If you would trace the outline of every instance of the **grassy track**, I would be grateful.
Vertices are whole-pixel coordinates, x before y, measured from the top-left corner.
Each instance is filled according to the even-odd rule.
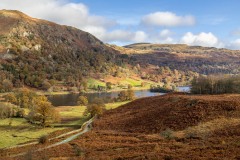
[[[51,127],[45,128],[41,128],[37,126],[34,126],[28,123],[25,119],[21,118],[12,118],[12,122],[11,126],[9,125],[10,119],[5,119],[0,121],[0,138],[1,136],[0,144],[0,148],[8,147],[13,146],[17,144],[23,143],[28,141],[35,140],[41,136],[55,131],[61,129],[59,128],[49,128]]]
[[[59,112],[61,117],[64,119],[69,119],[69,121],[63,123],[55,124],[54,125],[58,127],[51,127],[43,128],[29,124],[26,119],[22,118],[18,118],[6,119],[0,120],[0,148],[3,148],[8,147],[27,142],[33,140],[37,140],[40,136],[48,134],[55,131],[65,129],[67,125],[68,126],[81,125],[86,121],[87,121],[88,117],[84,116],[84,111],[85,113],[86,107],[84,106],[63,106],[65,107],[60,107],[56,108]],[[129,102],[115,102],[117,103],[112,103],[106,104],[106,108],[107,110],[116,108]],[[11,122],[11,125],[8,124]]]

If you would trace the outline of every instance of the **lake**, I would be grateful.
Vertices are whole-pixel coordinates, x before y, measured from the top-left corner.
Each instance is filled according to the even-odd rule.
[[[49,101],[55,106],[76,106],[77,104],[77,100],[79,96],[79,94],[65,94],[61,95],[52,95],[48,96]],[[110,102],[110,100],[117,97],[119,93],[120,92],[103,92],[99,93],[89,93],[83,94],[88,98],[89,102],[92,102],[95,97],[100,98],[104,100],[106,102]],[[136,90],[135,92],[134,90],[135,96],[136,98],[149,97],[153,96],[162,95],[166,93],[161,93],[151,92],[148,90]],[[183,92],[187,92],[189,91],[189,87],[178,87],[178,90]]]

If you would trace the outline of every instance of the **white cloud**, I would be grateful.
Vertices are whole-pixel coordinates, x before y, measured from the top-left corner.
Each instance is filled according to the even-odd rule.
[[[189,32],[187,33],[181,38],[180,43],[188,44],[189,45],[194,46],[194,45],[198,46],[213,47],[217,47],[219,48],[224,47],[224,44],[220,42],[218,38],[213,34],[210,32],[208,33],[202,32],[198,34],[194,35],[193,33]]]
[[[147,40],[148,36],[145,32],[141,31],[136,31],[138,32],[135,32],[133,39],[134,42],[145,42]]]
[[[167,44],[171,44],[175,43],[174,39],[171,37],[174,33],[168,29],[164,29],[162,30],[157,34],[151,34],[150,37],[150,41],[153,43]]]
[[[195,18],[193,16],[189,15],[183,16],[179,16],[174,13],[170,12],[157,12],[146,15],[142,19],[142,23],[146,25],[159,26],[190,26],[195,24]]]
[[[175,42],[173,38],[171,37],[168,37],[164,38],[159,38],[152,42],[154,43],[167,44],[174,44]]]
[[[120,30],[115,30],[111,32],[105,32],[107,33],[103,34],[103,37],[101,37],[104,41],[108,41],[108,42],[112,41],[117,42],[145,42],[147,40],[148,36],[145,32],[141,31],[131,32],[132,31]]]
[[[161,31],[160,30],[159,36],[165,38],[171,36],[173,34],[170,30],[166,29],[165,29]]]
[[[240,50],[240,39],[237,39],[231,42],[230,43],[228,46],[229,48],[234,49]]]
[[[117,30],[109,31],[111,27],[117,25],[117,22],[113,20],[110,20],[104,17],[90,14],[89,10],[87,6],[81,3],[74,3],[67,0],[43,0],[39,1],[27,0],[22,1],[16,0],[1,0],[0,9],[4,9],[19,10],[25,13],[30,16],[37,18],[44,19],[55,22],[60,24],[73,26],[88,32],[94,35],[103,41],[108,42],[116,41],[117,42],[142,42],[146,40],[148,36],[145,32],[141,31],[135,31]]]
[[[82,28],[81,29],[92,34],[98,38],[102,40],[104,39],[101,39],[105,36],[106,32],[107,32],[105,28],[100,26],[85,26]]]
[[[102,16],[96,15],[91,14],[88,7],[82,3],[72,2],[69,0],[26,0],[22,1],[18,0],[1,0],[0,9],[4,9],[19,10],[25,13],[30,16],[37,18],[44,19],[55,22],[61,24],[73,26],[88,32],[94,35],[98,38],[105,42],[118,42],[123,44],[129,43],[142,42],[165,43],[174,43],[180,42],[172,37],[173,33],[169,30],[165,29],[157,33],[154,31],[145,32],[144,28],[138,28],[143,26],[139,26],[140,20],[142,24],[156,26],[166,26],[170,27],[177,26],[189,26],[195,24],[195,18],[190,15],[179,16],[174,13],[170,12],[158,12],[152,13],[142,17],[142,20],[138,19],[126,18],[121,21],[117,22],[117,20],[112,20]],[[203,32],[197,35],[195,35],[190,32],[184,35],[180,41],[182,43],[185,43],[191,45],[196,45],[209,46],[222,47],[223,45],[218,39],[218,38],[211,33],[205,33]],[[240,40],[238,40],[231,42],[231,47],[239,47]],[[132,26],[135,30],[130,31],[126,29],[120,29],[125,28],[129,25]],[[238,29],[235,34],[240,33]]]
[[[25,1],[14,0],[8,1],[10,0],[1,0],[0,7],[2,9],[10,9],[19,10],[33,17],[37,18],[44,19],[55,22],[61,24],[73,26],[83,30],[88,31],[93,34],[96,34],[96,36],[101,35],[106,29],[115,25],[116,25],[116,22],[112,20],[107,19],[104,17],[90,14],[87,6],[81,3],[73,3],[66,0],[43,0],[39,1],[31,0],[23,0]]]
[[[133,37],[134,36],[132,32],[127,31],[123,30],[115,30],[111,32],[110,32],[107,34],[104,35],[106,36],[102,38],[105,39],[107,41],[127,41]]]
[[[134,43],[137,42],[144,42],[148,37],[146,33],[142,31],[135,31],[117,30],[109,31],[111,27],[115,26],[117,23],[116,21],[110,20],[104,17],[90,14],[87,6],[81,3],[74,3],[67,0],[43,0],[39,1],[27,0],[22,1],[16,0],[1,0],[0,9],[4,9],[19,10],[33,17],[44,19],[55,22],[61,24],[73,26],[88,32],[94,35],[98,38],[105,42],[119,42],[123,43],[130,42]]]

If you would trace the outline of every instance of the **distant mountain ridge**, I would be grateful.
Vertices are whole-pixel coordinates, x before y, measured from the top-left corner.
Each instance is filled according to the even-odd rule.
[[[240,74],[240,50],[231,50],[223,48],[217,49],[219,48],[209,47],[193,46],[189,46],[185,44],[158,44],[140,43],[136,43],[119,48],[115,47],[115,48],[127,54],[136,59],[138,63],[142,64],[146,64],[146,63],[154,65],[164,66],[168,66],[172,69],[187,70],[200,73],[201,74]]]

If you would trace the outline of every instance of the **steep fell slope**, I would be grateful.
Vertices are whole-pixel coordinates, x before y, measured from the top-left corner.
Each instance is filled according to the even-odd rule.
[[[99,40],[90,34],[88,33],[72,27],[59,25],[51,22],[32,18],[18,11],[6,10],[1,10],[0,13],[0,68],[1,80],[5,78],[9,79],[17,86],[24,84],[34,87],[41,87],[42,82],[46,79],[51,81],[51,79],[65,82],[66,83],[79,81],[83,77],[98,73],[109,73],[113,67],[123,63],[124,59],[119,57],[119,52],[105,45]]]

